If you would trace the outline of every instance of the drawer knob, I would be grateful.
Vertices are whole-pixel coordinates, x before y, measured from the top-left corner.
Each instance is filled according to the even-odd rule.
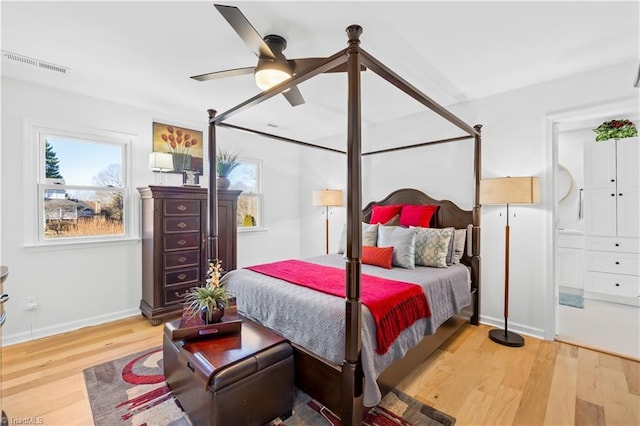
[[[615,284],[616,287],[620,287],[620,284],[618,283]]]
[[[180,280],[184,280],[187,276],[186,274],[182,273],[177,276]]]
[[[621,263],[618,261],[616,261],[615,264],[618,265]]]
[[[182,222],[181,222],[177,224],[178,227],[182,229],[184,229],[187,225],[186,223]]]
[[[619,247],[619,243],[615,243],[615,247]]]
[[[184,297],[186,293],[185,294],[181,294],[177,291],[174,293],[176,297],[180,298]]]
[[[180,205],[176,208],[181,211],[184,211],[188,208],[184,205]]]
[[[611,179],[611,182],[615,182],[615,179]]]
[[[622,196],[623,196],[623,193],[620,193],[617,195]]]
[[[182,239],[176,242],[180,245],[184,245],[186,244],[186,240]]]
[[[186,261],[186,257],[182,256],[178,258],[178,260],[180,263],[184,263]]]
[[[616,195],[613,193],[610,195],[613,197]]]

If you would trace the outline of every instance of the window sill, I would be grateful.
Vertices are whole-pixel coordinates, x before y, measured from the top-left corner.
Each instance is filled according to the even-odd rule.
[[[262,228],[246,228],[239,227],[237,230],[238,234],[243,234],[247,233],[247,234],[260,232],[264,232],[268,231],[268,228],[260,227]]]
[[[140,238],[123,238],[115,240],[108,240],[76,241],[59,241],[36,244],[29,244],[22,247],[28,252],[40,252],[67,249],[71,250],[74,249],[99,248],[139,244],[141,240]]]

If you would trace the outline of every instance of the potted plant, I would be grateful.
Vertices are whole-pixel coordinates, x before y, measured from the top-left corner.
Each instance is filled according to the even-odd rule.
[[[597,132],[596,141],[604,141],[610,139],[619,139],[637,136],[638,134],[636,126],[634,123],[627,119],[621,119],[615,120],[616,119],[604,122],[592,131]]]
[[[209,324],[219,322],[222,318],[224,314],[224,308],[228,305],[229,299],[229,295],[226,288],[220,284],[221,275],[223,271],[219,259],[209,263],[208,277],[204,286],[199,286],[191,288],[185,295],[185,300],[186,308],[192,318],[199,315],[205,324]]]
[[[233,170],[239,165],[239,153],[234,152],[229,149],[219,149],[216,156],[217,185],[218,189],[226,189],[231,185],[228,177]]]

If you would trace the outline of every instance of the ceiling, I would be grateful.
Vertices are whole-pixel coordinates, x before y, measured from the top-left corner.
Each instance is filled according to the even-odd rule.
[[[238,7],[261,35],[279,34],[289,41],[284,53],[288,58],[329,56],[346,47],[346,27],[354,23],[363,26],[362,47],[430,97],[446,106],[577,73],[628,61],[638,61],[639,2],[458,2],[381,2],[234,2],[220,3]],[[79,2],[1,2],[2,50],[69,68],[66,75],[2,58],[2,76],[159,111],[202,116],[206,123],[206,109],[213,108],[221,112],[260,92],[251,74],[201,83],[188,77],[218,70],[256,65],[257,58],[209,2]],[[232,118],[230,122],[312,142],[345,131],[346,81],[345,74],[323,74],[298,86],[307,102],[293,109],[281,95]],[[363,74],[363,119],[366,124],[383,123],[423,111],[416,102],[404,96],[369,71]]]

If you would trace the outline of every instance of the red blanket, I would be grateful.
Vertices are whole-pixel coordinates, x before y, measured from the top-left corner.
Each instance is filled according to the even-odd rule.
[[[401,332],[419,319],[431,316],[430,308],[422,288],[418,285],[362,274],[361,279],[361,301],[371,312],[376,324],[377,353],[384,354]],[[246,268],[254,271],[328,294],[344,298],[346,293],[345,287],[346,273],[344,269],[316,264],[297,260],[287,260],[272,263],[252,266]]]

